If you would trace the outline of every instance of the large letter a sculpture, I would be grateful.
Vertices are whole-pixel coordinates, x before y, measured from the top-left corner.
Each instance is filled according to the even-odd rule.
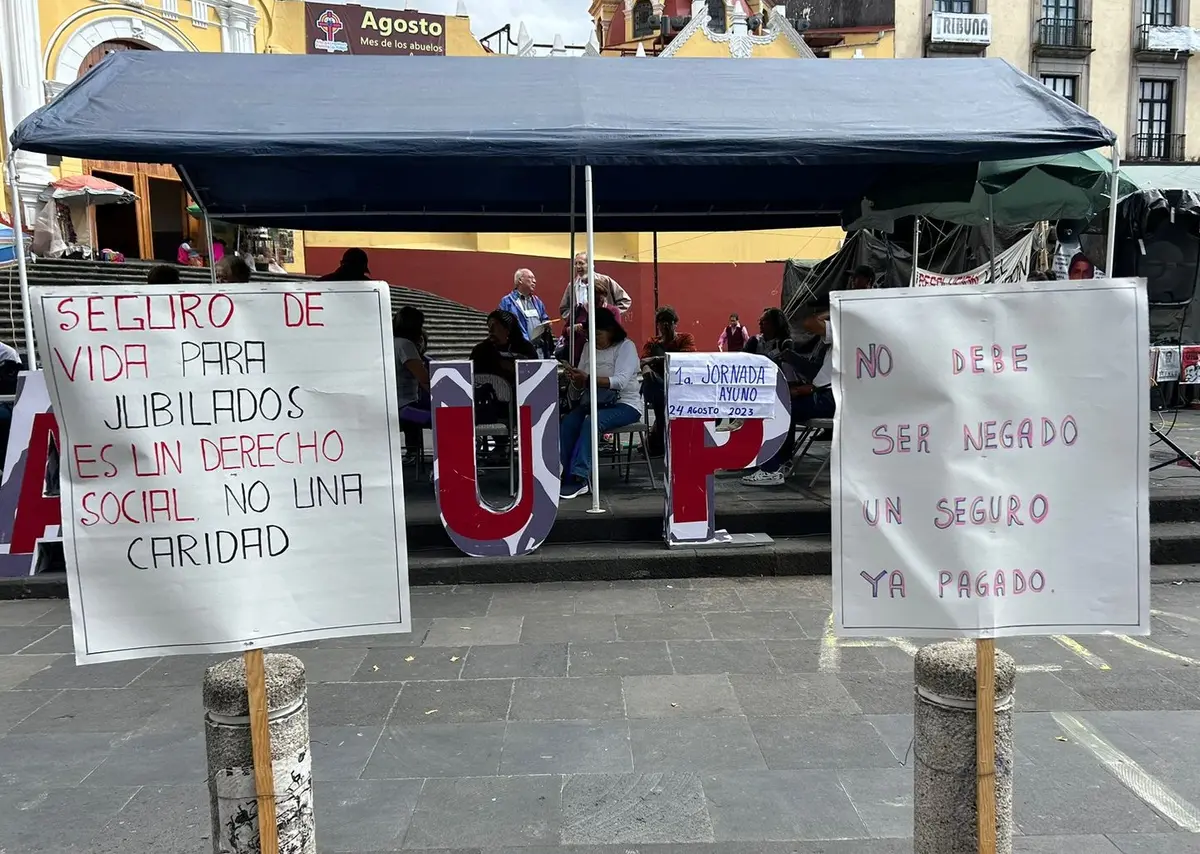
[[[441,520],[452,541],[466,554],[479,557],[516,556],[529,553],[541,546],[555,523],[559,498],[559,435],[557,362],[551,361],[517,361],[517,435],[509,440],[516,440],[519,473],[516,496],[508,507],[497,511],[486,505],[480,493],[477,478],[473,372],[471,362],[445,362],[433,364],[431,389],[434,450],[434,484]]]

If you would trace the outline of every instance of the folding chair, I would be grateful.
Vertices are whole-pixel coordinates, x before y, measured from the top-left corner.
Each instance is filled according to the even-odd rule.
[[[821,432],[827,430],[832,431],[834,426],[834,419],[824,418],[813,418],[801,424],[801,433],[797,441],[797,448],[792,461],[793,471],[806,455]],[[813,487],[821,475],[829,465],[831,459],[831,455],[825,458],[809,483],[809,488]]]

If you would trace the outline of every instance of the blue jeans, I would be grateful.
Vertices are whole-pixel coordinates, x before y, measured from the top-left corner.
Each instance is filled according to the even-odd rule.
[[[589,406],[580,405],[563,418],[560,427],[560,452],[563,478],[570,476],[587,481],[591,476],[591,422]],[[598,431],[601,435],[613,429],[637,422],[640,417],[640,411],[623,403],[598,409]]]
[[[788,434],[778,453],[761,467],[762,471],[770,473],[776,472],[786,463],[790,462],[795,450],[797,425],[813,418],[833,418],[835,411],[835,400],[831,389],[819,389],[814,394],[791,398],[791,422]]]

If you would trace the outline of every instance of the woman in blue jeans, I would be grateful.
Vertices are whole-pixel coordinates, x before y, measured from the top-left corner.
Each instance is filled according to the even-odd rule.
[[[639,421],[641,401],[638,381],[639,361],[638,350],[612,312],[605,307],[596,308],[595,327],[598,432],[602,434]],[[587,396],[592,368],[589,353],[585,347],[578,368],[565,368],[571,384],[571,397],[580,399],[579,403],[562,421],[560,429],[560,450],[562,466],[562,483],[560,495],[564,500],[588,494],[592,460],[590,405]]]

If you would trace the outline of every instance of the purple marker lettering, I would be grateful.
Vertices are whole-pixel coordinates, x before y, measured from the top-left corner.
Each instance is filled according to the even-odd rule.
[[[888,496],[885,503],[885,511],[888,524],[894,524],[898,525],[902,524],[901,503],[901,499],[898,495],[894,500]]]
[[[1026,418],[1019,423],[1017,434],[1018,434],[1017,448],[1023,447],[1029,448],[1033,448],[1033,436],[1032,438],[1033,423],[1032,419]]]
[[[1020,526],[1024,525],[1018,515],[1021,505],[1021,499],[1017,496],[1009,496],[1008,502],[1007,523],[1010,527],[1014,525]]]
[[[945,530],[954,525],[954,515],[949,505],[949,500],[946,498],[940,498],[936,504],[936,509],[938,513],[943,514],[944,518],[935,518],[934,524],[938,529]]]
[[[897,428],[897,444],[899,453],[909,453],[910,449],[911,437],[909,433],[910,424],[900,424]]]
[[[1029,584],[1031,591],[1040,593],[1045,588],[1045,577],[1041,570],[1035,570],[1030,574]]]
[[[1029,372],[1025,364],[1028,358],[1026,351],[1028,345],[1013,345],[1012,352],[1013,372]]]
[[[941,570],[938,574],[938,593],[939,599],[944,598],[945,589],[952,584],[953,576],[949,571]]]
[[[928,440],[930,432],[930,425],[922,423],[918,425],[917,440],[917,452],[928,454],[930,453]]]
[[[1046,447],[1054,443],[1056,435],[1056,430],[1052,421],[1049,418],[1041,417],[1042,431],[1042,447]]]
[[[993,344],[991,350],[994,373],[998,374],[1004,371],[1003,349],[998,345]]]
[[[966,364],[965,359],[962,353],[956,349],[952,349],[952,369],[953,375],[958,375],[964,371]]]
[[[963,428],[964,446],[964,451],[969,451],[973,448],[977,451],[983,450],[983,422],[979,422],[974,434],[970,425],[964,424]]]
[[[1012,577],[1013,595],[1021,595],[1026,591],[1027,583],[1024,574],[1020,569],[1014,569],[1012,573]]]
[[[982,365],[984,358],[984,348],[980,345],[970,347],[971,360],[972,362],[972,373],[977,374],[983,374],[985,371]]]
[[[1065,446],[1070,446],[1074,445],[1078,437],[1078,430],[1076,420],[1072,415],[1068,415],[1062,422],[1059,431]]]
[[[889,577],[889,593],[891,598],[896,598],[898,593],[900,598],[906,598],[905,578],[901,570],[893,570]]]
[[[887,571],[881,571],[878,576],[874,577],[865,571],[860,571],[860,576],[870,584],[872,588],[872,598],[878,598],[879,588],[879,582],[888,575]]]
[[[882,447],[878,447],[872,450],[875,455],[887,455],[892,453],[895,447],[895,442],[888,434],[888,430],[887,425],[879,425],[872,431],[872,435],[877,441],[885,443]]]
[[[1012,429],[1013,424],[1012,420],[1005,420],[1000,428],[1000,446],[1005,449],[1010,449],[1014,447],[1015,439]]]
[[[863,517],[869,526],[876,527],[878,523],[879,515],[879,499],[873,499],[874,507],[872,512],[871,501],[863,501]]]
[[[992,584],[992,589],[995,596],[1006,596],[1006,580],[1004,571],[1002,569],[995,572]]]
[[[960,571],[958,579],[958,594],[959,598],[970,598],[971,594],[971,580],[970,573],[966,571]]]
[[[989,587],[987,581],[987,572],[983,571],[978,573],[975,579],[974,590],[976,596],[986,598],[989,594]]]
[[[998,449],[996,428],[997,422],[993,420],[984,422],[984,447],[989,450],[994,450]]]
[[[1030,517],[1035,524],[1040,524],[1047,517],[1049,508],[1048,500],[1043,494],[1038,494],[1034,496],[1029,505],[1029,513]]]

